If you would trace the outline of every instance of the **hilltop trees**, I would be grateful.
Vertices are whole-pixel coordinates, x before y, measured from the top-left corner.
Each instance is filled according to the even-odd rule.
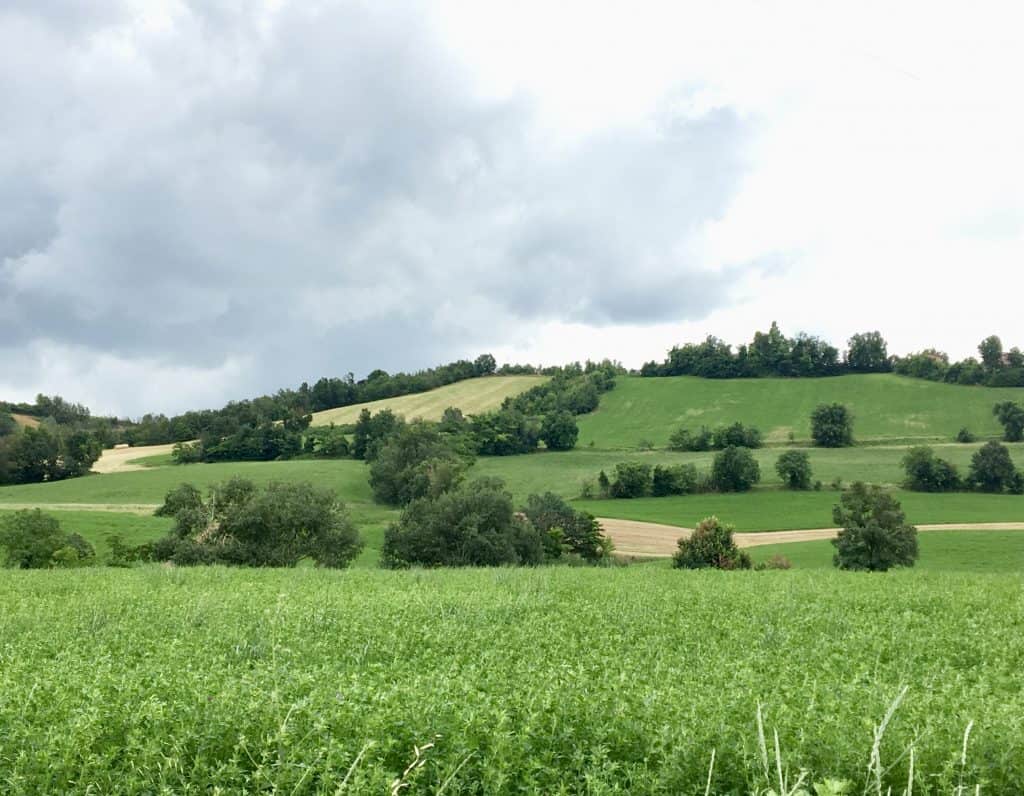
[[[875,571],[885,571],[896,566],[913,566],[918,556],[917,529],[905,522],[905,515],[898,501],[879,487],[857,482],[840,498],[840,505],[834,506],[833,521],[842,528],[832,543],[837,549],[832,563],[841,569]]]
[[[212,488],[208,500],[204,501],[195,486],[183,485],[169,492],[157,515],[174,517],[175,527],[171,534],[153,545],[153,558],[182,565],[217,563],[244,566],[295,566],[301,559],[312,559],[319,567],[346,567],[362,549],[362,542],[343,505],[332,491],[315,488],[311,483],[271,483],[262,491],[247,479],[235,478]]]
[[[836,403],[819,405],[811,415],[812,437],[816,445],[823,447],[845,447],[853,444],[852,429],[853,416],[846,406]]]
[[[849,369],[854,372],[884,372],[891,369],[887,351],[887,343],[878,331],[854,334],[848,341],[848,350],[846,356],[846,363]]]

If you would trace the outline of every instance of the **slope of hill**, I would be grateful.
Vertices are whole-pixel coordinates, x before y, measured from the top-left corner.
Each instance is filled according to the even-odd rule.
[[[760,428],[768,443],[786,443],[791,432],[797,442],[810,440],[809,416],[817,404],[835,402],[846,404],[854,413],[854,435],[858,443],[889,442],[911,444],[952,440],[959,429],[965,426],[980,437],[998,437],[1002,431],[991,411],[994,403],[1024,398],[1019,388],[970,387],[925,381],[891,374],[866,374],[823,378],[785,379],[780,378],[713,380],[694,377],[620,378],[615,390],[602,397],[600,409],[580,419],[580,445],[611,449],[637,448],[643,440],[662,448],[677,427],[717,426],[738,421]]]
[[[20,427],[30,427],[34,428],[39,426],[40,422],[39,419],[28,415],[11,413],[11,416]]]
[[[416,418],[439,420],[446,408],[457,407],[468,415],[498,408],[507,397],[514,396],[548,380],[546,376],[487,376],[463,381],[425,392],[321,411],[313,415],[313,426],[320,426],[332,423],[342,425],[355,423],[364,407],[374,413],[387,408],[409,419]]]

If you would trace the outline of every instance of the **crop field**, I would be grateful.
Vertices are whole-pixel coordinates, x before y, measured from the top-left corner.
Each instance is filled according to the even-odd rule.
[[[991,412],[996,402],[1020,399],[1020,388],[964,387],[887,374],[873,374],[811,379],[751,379],[711,380],[694,377],[645,378],[621,377],[615,389],[603,397],[598,411],[581,419],[579,445],[616,449],[637,448],[643,440],[663,448],[675,428],[723,425],[738,421],[760,428],[769,443],[786,443],[791,432],[797,441],[810,442],[809,415],[818,404],[836,402],[848,405],[854,414],[854,436],[859,442],[896,441],[912,444],[937,441],[952,441],[959,429],[966,426],[981,438],[1000,436],[1001,430]]]
[[[181,570],[161,568],[9,573],[0,584],[0,780],[9,794],[167,792],[385,793],[406,782],[414,793],[706,793],[739,793],[778,786],[779,770],[791,786],[803,770],[808,783],[830,777],[852,781],[854,792],[903,791],[912,775],[915,793],[952,791],[958,785],[985,793],[1014,793],[1024,778],[1024,699],[1020,687],[1024,615],[1020,576],[905,573],[876,576],[828,572],[684,573],[653,565],[632,568],[381,572]],[[765,747],[759,742],[758,705],[763,715]],[[876,748],[878,780],[870,766]]]
[[[409,419],[418,418],[429,420],[439,420],[447,407],[458,407],[467,415],[497,409],[505,399],[547,381],[547,376],[488,376],[459,382],[427,392],[403,396],[317,412],[313,416],[313,425],[327,425],[331,423],[341,425],[354,424],[364,407],[374,413],[387,408]]]

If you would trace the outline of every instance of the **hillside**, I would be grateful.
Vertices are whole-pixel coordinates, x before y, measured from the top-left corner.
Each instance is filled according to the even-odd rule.
[[[374,413],[387,408],[409,419],[416,418],[439,420],[446,408],[457,407],[468,415],[498,408],[507,397],[516,395],[536,385],[546,382],[549,378],[542,376],[488,376],[466,380],[445,386],[431,391],[331,409],[314,413],[312,425],[317,426],[335,424],[342,425],[355,423],[364,407]]]
[[[1020,388],[971,387],[939,383],[890,374],[866,374],[824,378],[786,379],[778,378],[715,380],[684,376],[656,378],[620,377],[615,390],[603,396],[599,410],[580,419],[579,447],[626,449],[640,447],[643,440],[663,448],[676,427],[718,426],[737,421],[760,428],[769,444],[787,442],[791,432],[797,442],[810,442],[809,415],[818,404],[836,402],[846,404],[854,413],[854,434],[858,443],[888,442],[909,444],[952,440],[959,429],[965,426],[980,437],[998,437],[1002,431],[991,411],[995,402],[1023,399]]]

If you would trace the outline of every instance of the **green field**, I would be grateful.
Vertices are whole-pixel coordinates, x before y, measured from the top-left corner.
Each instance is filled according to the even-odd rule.
[[[168,533],[172,525],[170,518],[137,515],[131,513],[111,512],[50,510],[46,512],[53,516],[60,522],[62,530],[68,533],[77,533],[92,544],[101,560],[108,552],[106,537],[110,535],[120,535],[126,544],[137,545],[156,540]],[[0,522],[11,513],[7,511],[0,511]]]
[[[804,769],[812,782],[828,776],[852,780],[854,793],[875,792],[868,770],[875,727],[904,687],[907,691],[879,743],[883,785],[900,794],[908,781],[908,749],[914,747],[914,793],[951,792],[957,784],[986,793],[1014,793],[1024,779],[1024,699],[1020,687],[1024,614],[1020,576],[901,573],[877,576],[829,572],[685,573],[650,565],[635,568],[380,572],[181,570],[160,568],[8,573],[0,581],[0,779],[5,793],[388,793],[422,748],[423,765],[408,772],[411,793],[704,793],[713,751],[712,793],[749,793],[775,786],[774,732],[790,782]],[[760,756],[756,715],[762,705],[769,775]],[[960,764],[965,729],[973,720],[964,766]]]
[[[644,440],[663,448],[674,430],[681,426],[697,429],[702,425],[712,427],[739,421],[759,428],[770,443],[785,443],[792,432],[797,441],[810,441],[809,415],[819,403],[844,402],[855,413],[854,437],[861,442],[896,441],[908,442],[951,441],[959,429],[966,426],[981,438],[999,436],[1002,430],[991,413],[996,402],[1022,399],[1020,388],[964,387],[887,374],[871,374],[828,378],[711,380],[694,377],[645,378],[619,377],[615,390],[603,396],[599,410],[581,419],[580,447],[593,443],[597,448],[634,449]]]
[[[1024,531],[952,531],[930,531],[919,534],[920,558],[913,569],[933,572],[970,573],[1024,573]],[[753,547],[749,551],[754,562],[766,560],[775,553],[788,557],[794,566],[801,569],[833,569],[832,559],[835,548],[829,541],[813,541]]]
[[[439,421],[445,409],[452,407],[460,408],[466,415],[478,413],[498,408],[507,397],[516,395],[536,385],[546,382],[549,378],[541,376],[488,376],[459,382],[426,392],[321,411],[313,414],[313,425],[327,425],[331,423],[345,425],[355,423],[361,411],[368,408],[373,414],[386,408],[409,419],[420,418]]]

